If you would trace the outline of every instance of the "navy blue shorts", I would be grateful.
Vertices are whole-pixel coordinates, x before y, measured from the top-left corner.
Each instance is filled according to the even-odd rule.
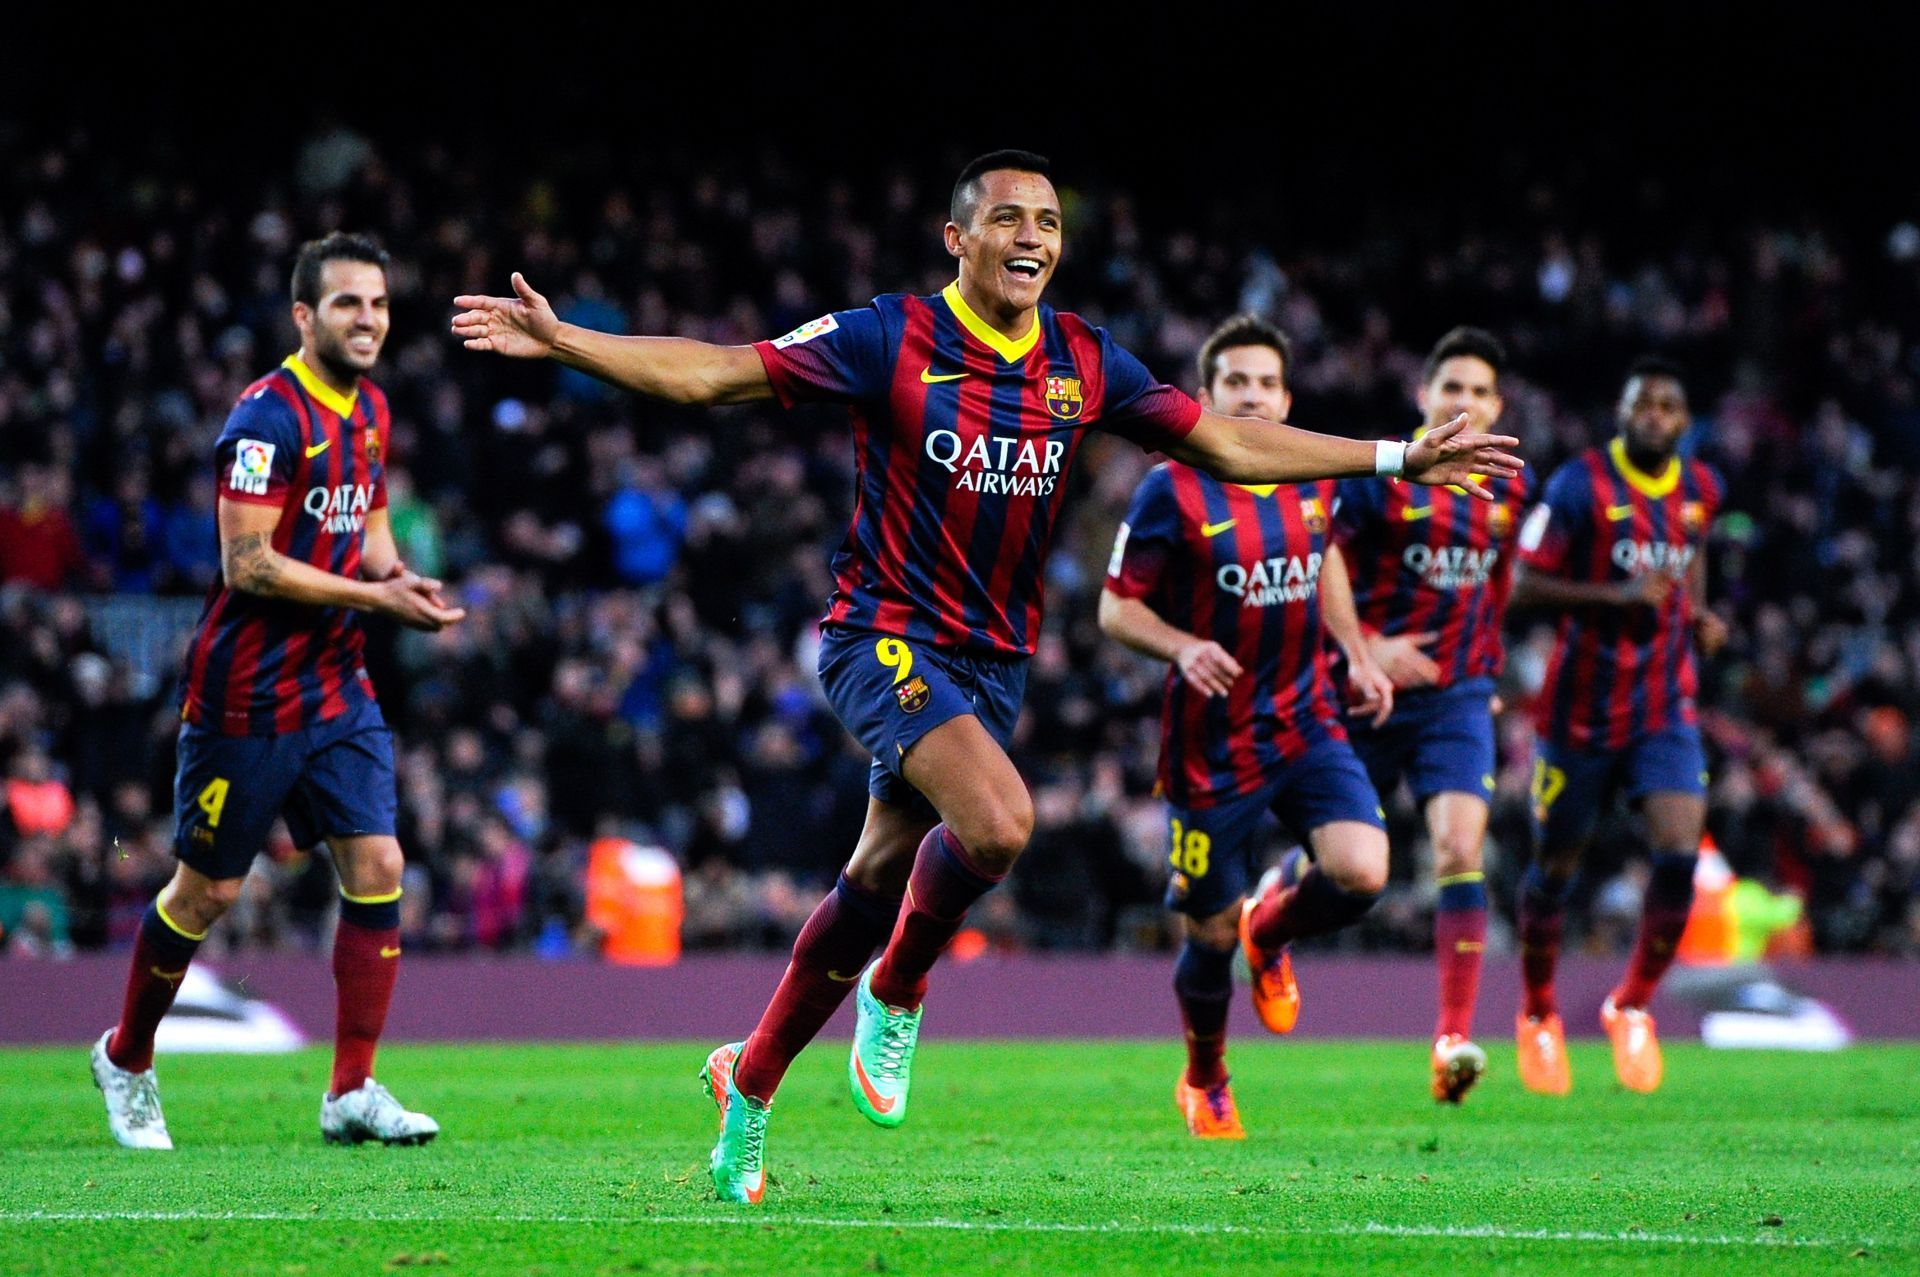
[[[1003,748],[1008,744],[1019,716],[1027,675],[1025,659],[971,656],[951,649],[866,631],[830,627],[824,631],[819,654],[819,673],[827,698],[840,722],[874,757],[869,777],[869,794],[883,802],[931,811],[931,806],[900,774],[906,754],[929,731],[956,717],[972,713]]]
[[[275,818],[284,815],[294,843],[303,850],[317,845],[323,837],[395,833],[396,787],[391,734],[375,701],[358,698],[352,708],[329,720],[285,734],[266,736],[228,736],[186,723],[179,732],[175,795],[176,821],[175,851],[181,862],[215,880],[243,877],[263,847]]]
[[[1622,750],[1572,749],[1536,736],[1531,794],[1535,845],[1547,854],[1584,845],[1590,838],[1607,804],[1620,794],[1636,800],[1657,792],[1705,795],[1709,779],[1702,740],[1696,727],[1678,727],[1639,736]]]
[[[1404,776],[1418,805],[1441,793],[1458,792],[1488,800],[1495,787],[1496,754],[1495,731],[1489,702],[1496,688],[1492,679],[1475,678],[1441,689],[1418,689],[1397,697],[1391,717],[1378,729],[1363,719],[1349,718],[1346,724],[1355,749],[1381,797],[1392,794]]]
[[[1306,844],[1312,831],[1335,821],[1354,821],[1385,830],[1385,824],[1378,798],[1358,757],[1347,743],[1330,739],[1314,746],[1305,754],[1275,771],[1260,791],[1198,810],[1169,806],[1172,874],[1166,897],[1167,907],[1198,919],[1218,914],[1250,891],[1254,879],[1255,837],[1262,815],[1270,810],[1298,843]]]

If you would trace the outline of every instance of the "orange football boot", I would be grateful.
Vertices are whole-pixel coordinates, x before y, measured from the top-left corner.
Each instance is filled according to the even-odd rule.
[[[1203,1088],[1187,1084],[1183,1073],[1176,1083],[1174,1097],[1191,1135],[1201,1139],[1243,1140],[1247,1137],[1228,1084],[1224,1081],[1215,1087]]]
[[[1432,1054],[1433,1085],[1432,1092],[1435,1101],[1459,1104],[1485,1072],[1487,1063],[1486,1052],[1460,1034],[1449,1034],[1436,1039]]]
[[[1540,1094],[1565,1095],[1571,1090],[1571,1073],[1566,1054],[1563,1023],[1558,1013],[1537,1019],[1522,1014],[1517,1018],[1516,1031],[1518,1053],[1517,1066],[1523,1084],[1530,1090]]]
[[[1635,1092],[1651,1093],[1659,1087],[1663,1073],[1663,1061],[1657,1038],[1654,1018],[1646,1009],[1637,1007],[1619,1008],[1610,995],[1600,1009],[1601,1022],[1612,1044],[1615,1070],[1622,1085]]]
[[[1294,1028],[1299,1014],[1301,997],[1286,948],[1270,953],[1255,945],[1250,928],[1250,918],[1258,900],[1266,894],[1262,891],[1244,901],[1238,928],[1243,951],[1249,968],[1254,1008],[1264,1026],[1273,1033],[1286,1034]]]

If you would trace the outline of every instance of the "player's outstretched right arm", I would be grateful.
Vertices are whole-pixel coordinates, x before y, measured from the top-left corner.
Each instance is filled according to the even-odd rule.
[[[516,358],[548,358],[628,390],[674,403],[711,406],[771,399],[775,395],[762,360],[750,346],[720,346],[688,339],[604,334],[560,321],[545,297],[535,291],[518,271],[511,276],[515,297],[459,296],[453,302],[461,311],[452,319],[452,331],[469,350],[488,351]]]
[[[434,632],[465,617],[464,609],[446,606],[438,600],[441,582],[409,573],[376,582],[345,578],[278,552],[271,543],[281,513],[275,507],[221,498],[217,504],[222,570],[228,589],[314,605],[384,613],[413,628]]]

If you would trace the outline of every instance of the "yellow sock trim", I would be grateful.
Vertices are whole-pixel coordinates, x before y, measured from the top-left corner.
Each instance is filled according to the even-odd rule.
[[[187,930],[172,919],[157,898],[154,905],[157,914],[166,926],[182,937],[194,942],[201,942],[206,938],[207,932],[203,931],[197,934]]]
[[[352,903],[370,905],[390,903],[399,900],[402,895],[402,889],[397,888],[389,893],[363,897],[351,895],[343,887],[339,893],[343,899]]]
[[[1459,884],[1484,881],[1485,875],[1483,871],[1473,871],[1465,873],[1438,878],[1435,883],[1439,887],[1444,887]]]

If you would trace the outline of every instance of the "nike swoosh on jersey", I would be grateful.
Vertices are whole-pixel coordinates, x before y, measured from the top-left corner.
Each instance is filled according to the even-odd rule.
[[[920,379],[923,384],[934,384],[959,380],[969,375],[965,372],[954,374],[933,374],[930,365],[923,369],[920,375]]]
[[[1402,507],[1401,515],[1404,521],[1414,521],[1428,517],[1432,514],[1432,506],[1418,507]]]
[[[331,446],[332,440],[329,438],[316,445],[306,448],[305,453],[306,458],[311,459],[319,455]]]
[[[1623,521],[1633,517],[1634,507],[1630,504],[1624,505],[1611,505],[1607,507],[1606,515],[1610,521]]]
[[[1237,522],[1237,518],[1217,523],[1203,523],[1201,529],[1203,537],[1211,538],[1220,534],[1235,526]]]

